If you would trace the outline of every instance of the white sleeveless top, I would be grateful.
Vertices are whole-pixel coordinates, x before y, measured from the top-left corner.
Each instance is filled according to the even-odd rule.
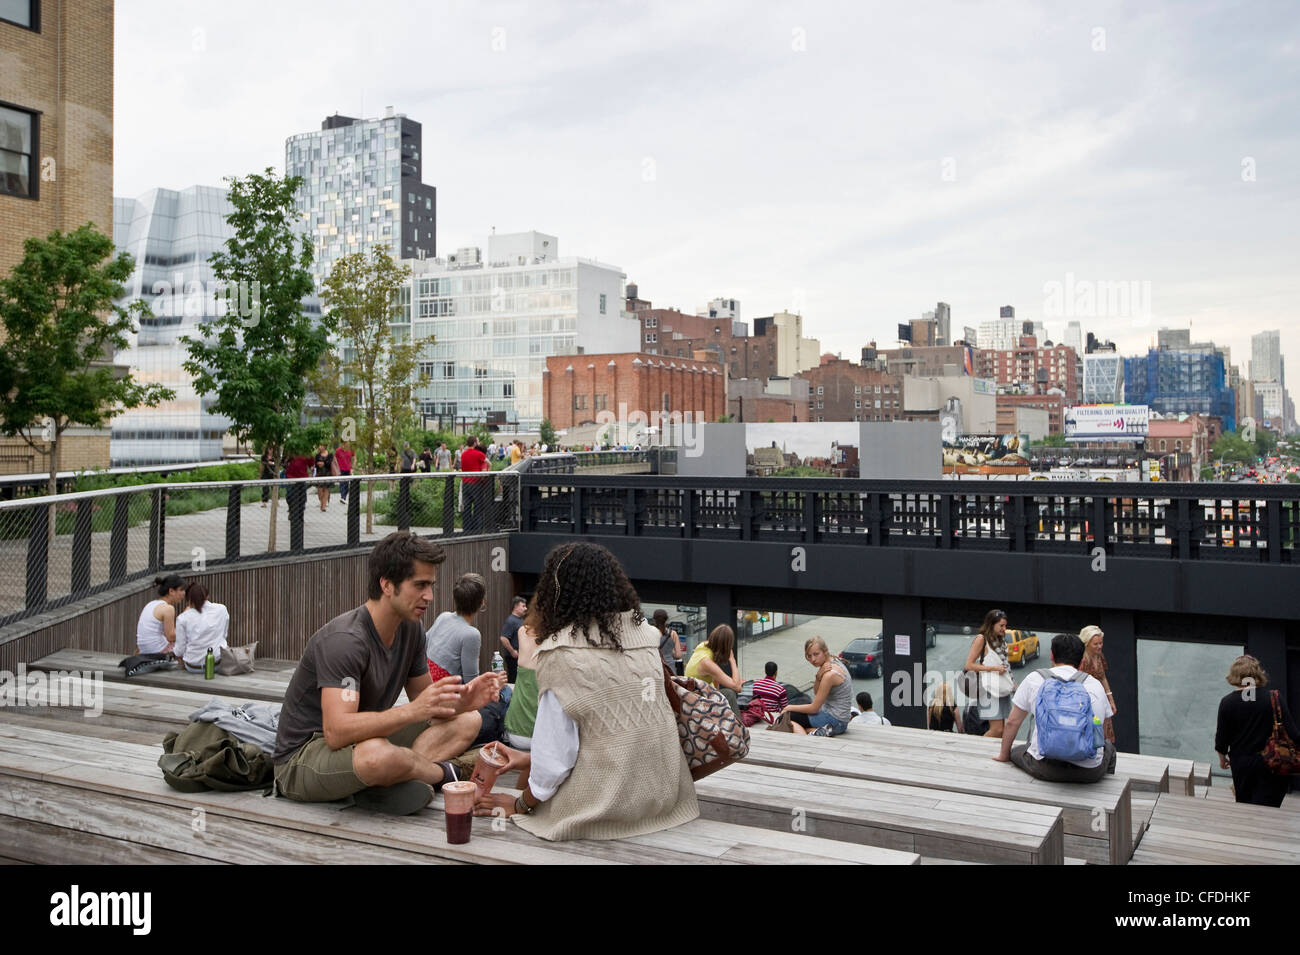
[[[161,604],[166,604],[166,600],[156,599],[146,605],[141,612],[137,625],[137,644],[140,653],[160,653],[166,650],[168,642],[164,635],[162,621],[153,616],[154,608]]]

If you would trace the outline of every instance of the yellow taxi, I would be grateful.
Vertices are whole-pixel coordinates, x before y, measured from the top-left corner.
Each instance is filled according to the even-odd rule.
[[[1028,659],[1037,659],[1040,652],[1038,636],[1031,631],[1023,630],[1006,630],[1005,637],[1008,653],[1008,662],[1013,666],[1024,667]]]

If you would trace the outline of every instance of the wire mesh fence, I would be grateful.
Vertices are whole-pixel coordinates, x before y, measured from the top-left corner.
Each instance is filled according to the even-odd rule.
[[[164,571],[201,572],[214,565],[364,547],[399,529],[430,537],[477,536],[519,529],[519,473],[500,472],[370,475],[336,478],[137,486],[0,502],[0,625],[27,618],[114,586]]]

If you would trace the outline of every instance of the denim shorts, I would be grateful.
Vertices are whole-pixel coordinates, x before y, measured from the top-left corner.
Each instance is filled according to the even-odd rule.
[[[829,736],[842,735],[847,730],[847,724],[823,711],[807,715],[811,728],[815,730],[825,726],[829,726]]]

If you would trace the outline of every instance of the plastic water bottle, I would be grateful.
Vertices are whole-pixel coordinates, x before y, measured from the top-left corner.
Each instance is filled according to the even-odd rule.
[[[1092,719],[1093,727],[1093,735],[1094,745],[1098,750],[1104,747],[1105,740],[1102,720],[1094,715]]]
[[[492,669],[494,673],[500,673],[505,671],[504,662],[501,653],[498,651],[493,653],[492,664]]]
[[[212,648],[208,648],[206,654],[204,665],[204,676],[205,680],[210,680],[214,679],[215,673],[215,660]]]

